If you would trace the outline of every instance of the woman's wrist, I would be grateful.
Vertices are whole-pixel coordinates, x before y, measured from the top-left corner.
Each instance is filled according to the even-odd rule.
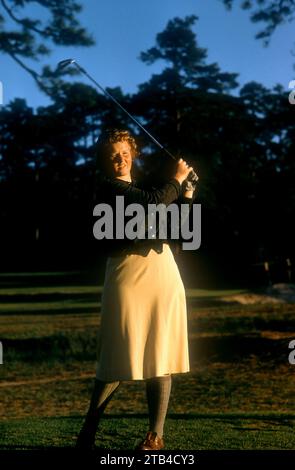
[[[185,178],[178,176],[174,176],[174,180],[175,178],[179,183],[181,186],[183,182],[184,182]]]

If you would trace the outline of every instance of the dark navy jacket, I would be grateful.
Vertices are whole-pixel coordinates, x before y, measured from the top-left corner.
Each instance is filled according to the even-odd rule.
[[[191,208],[194,198],[187,198],[182,195],[181,184],[174,178],[170,179],[167,183],[158,188],[152,187],[147,190],[140,187],[140,184],[135,180],[128,182],[115,178],[105,177],[99,179],[96,197],[95,204],[104,203],[111,205],[115,214],[116,200],[116,196],[124,196],[124,206],[133,203],[140,203],[146,211],[149,204],[164,204],[167,206],[172,203],[176,203],[178,205],[186,203]],[[144,239],[138,239],[130,240],[126,237],[123,239],[110,239],[96,240],[99,252],[106,256],[121,256],[125,254],[137,253],[146,256],[152,248],[160,254],[163,249],[163,243],[168,243],[175,254],[179,253],[181,240],[153,238],[147,238],[147,234]],[[171,233],[169,224],[167,236]],[[125,221],[128,221],[128,216],[125,216]]]

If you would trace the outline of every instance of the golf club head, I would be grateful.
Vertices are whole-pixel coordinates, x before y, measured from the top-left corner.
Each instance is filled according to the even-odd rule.
[[[75,63],[75,59],[66,59],[61,61],[60,61],[57,66],[57,71],[59,71],[64,68],[71,64]]]

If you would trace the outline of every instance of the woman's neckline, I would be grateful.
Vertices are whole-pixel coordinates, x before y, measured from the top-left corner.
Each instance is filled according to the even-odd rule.
[[[133,183],[133,180],[128,181],[126,180],[122,180],[124,179],[114,177],[115,180],[130,184]]]

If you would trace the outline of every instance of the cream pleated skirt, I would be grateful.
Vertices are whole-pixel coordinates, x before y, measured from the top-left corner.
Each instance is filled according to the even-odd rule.
[[[101,321],[100,328],[98,332],[96,374],[96,378],[105,381],[130,380],[139,380],[169,374],[190,372],[188,343],[186,298],[183,282],[176,261],[169,245],[164,242],[162,254],[151,249],[147,256],[132,254],[107,258],[104,286],[102,296]]]

